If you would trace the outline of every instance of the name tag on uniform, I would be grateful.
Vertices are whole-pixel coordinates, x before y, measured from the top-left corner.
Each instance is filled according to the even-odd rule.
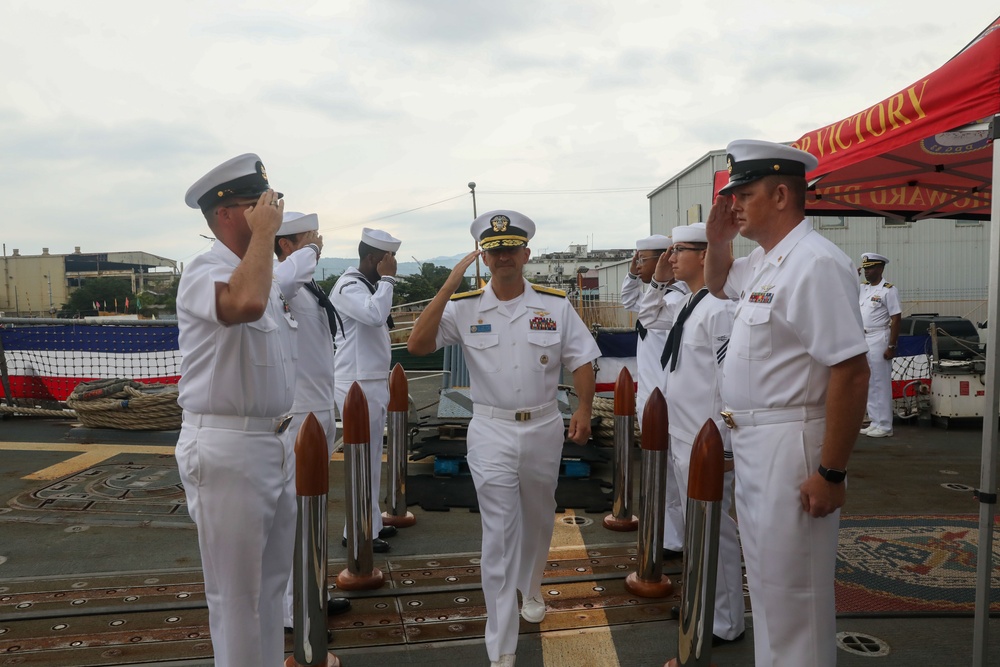
[[[475,325],[470,325],[470,333],[484,333],[491,332],[491,324],[479,324]]]

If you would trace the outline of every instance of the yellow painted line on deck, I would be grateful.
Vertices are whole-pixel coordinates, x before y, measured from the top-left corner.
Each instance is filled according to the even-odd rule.
[[[36,451],[81,452],[78,455],[23,477],[25,480],[47,481],[61,478],[87,469],[119,454],[153,454],[174,455],[174,446],[109,445],[65,443],[0,442],[0,450],[15,451]]]
[[[594,610],[595,620],[601,622],[601,627],[570,630],[548,630],[557,624],[547,618],[540,623],[544,667],[577,667],[588,664],[599,665],[603,667],[620,667],[611,631],[603,611]],[[558,515],[549,552],[556,551],[559,558],[587,558],[587,549],[578,526],[561,522]],[[598,596],[593,583],[582,586],[594,597]],[[576,515],[572,510],[567,510],[562,516],[571,517]],[[577,591],[575,597],[583,597],[588,594],[584,591]],[[543,579],[543,597],[545,587]]]

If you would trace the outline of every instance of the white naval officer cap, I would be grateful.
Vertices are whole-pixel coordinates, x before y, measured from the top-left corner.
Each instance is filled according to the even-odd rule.
[[[475,240],[479,242],[483,250],[487,250],[499,247],[522,247],[527,245],[529,240],[534,236],[536,228],[534,222],[526,216],[513,210],[492,210],[479,215],[472,223],[470,231]]]
[[[397,251],[401,244],[401,240],[397,239],[386,232],[382,230],[367,228],[362,229],[362,242],[374,248],[394,253]]]
[[[881,254],[868,252],[862,255],[861,259],[862,261],[862,268],[866,268],[880,264],[884,265],[889,263],[889,259]]]
[[[318,230],[318,215],[314,213],[310,214],[306,214],[299,212],[293,212],[285,211],[283,214],[283,220],[276,236],[286,236],[309,231],[314,231]]]
[[[693,224],[675,227],[672,231],[672,239],[675,244],[684,242],[693,243],[707,243],[706,226],[704,222],[691,223]]]
[[[725,194],[733,189],[770,175],[784,175],[805,177],[806,173],[818,168],[818,159],[810,153],[782,144],[757,140],[735,140],[727,146],[727,160],[730,181],[720,189],[719,194]]]
[[[185,196],[185,202],[190,207],[205,210],[225,200],[240,197],[257,198],[270,188],[266,172],[260,159],[256,154],[246,153],[227,160],[204,175],[189,188]],[[279,198],[283,197],[283,193],[278,193]]]
[[[636,250],[666,250],[671,244],[671,239],[665,235],[655,234],[636,241]]]

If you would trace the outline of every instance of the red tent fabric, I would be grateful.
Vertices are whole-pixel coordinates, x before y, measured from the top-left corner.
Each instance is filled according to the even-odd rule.
[[[909,220],[929,218],[989,219],[993,154],[987,125],[1000,110],[1000,17],[963,50],[937,70],[869,108],[802,136],[791,145],[816,155],[820,166],[808,175],[813,186],[808,195],[807,207],[809,214],[832,214],[877,215]],[[716,173],[716,193],[728,180],[726,172]]]

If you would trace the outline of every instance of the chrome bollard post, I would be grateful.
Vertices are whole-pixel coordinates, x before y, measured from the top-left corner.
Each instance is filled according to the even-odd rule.
[[[318,420],[310,413],[301,426],[295,442],[296,472],[297,518],[293,570],[293,597],[294,653],[285,660],[285,667],[340,667],[341,663],[336,656],[327,652],[328,643],[326,586],[327,570],[327,498],[329,487],[329,461],[326,435]]]
[[[669,441],[667,407],[665,400],[659,389],[654,389],[646,404],[643,415],[641,444],[642,450],[639,527],[637,546],[638,563],[636,572],[629,574],[624,585],[631,593],[644,597],[667,597],[674,591],[670,578],[662,574],[662,551],[667,465],[667,453]]]
[[[636,530],[639,524],[638,519],[632,513],[633,494],[632,485],[631,456],[635,414],[635,385],[632,377],[627,368],[622,368],[616,381],[614,392],[614,472],[612,513],[606,516],[603,521],[604,528],[623,532]]]
[[[369,423],[367,400],[359,384],[355,381],[349,390],[344,402],[343,429],[345,476],[345,498],[347,533],[347,566],[337,577],[337,586],[343,590],[362,590],[379,588],[384,584],[383,572],[374,567],[371,489]]]
[[[690,463],[685,538],[685,551],[682,569],[682,584],[678,636],[677,658],[668,661],[664,667],[710,667],[712,643],[721,515],[724,486],[724,449],[721,435],[715,422],[709,418],[694,440]]]
[[[387,466],[389,475],[389,480],[385,502],[388,509],[382,513],[383,524],[400,528],[412,526],[417,522],[415,516],[407,510],[406,497],[407,456],[408,383],[402,366],[397,363],[390,374],[389,381],[389,399],[387,420],[388,440]]]

